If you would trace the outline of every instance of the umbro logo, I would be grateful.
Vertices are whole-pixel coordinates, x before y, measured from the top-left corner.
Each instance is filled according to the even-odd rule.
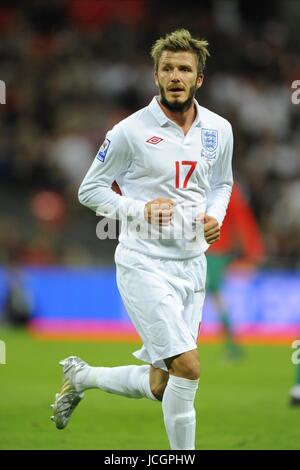
[[[160,143],[163,139],[156,136],[153,136],[146,141],[146,142],[152,144],[156,145],[156,144]]]

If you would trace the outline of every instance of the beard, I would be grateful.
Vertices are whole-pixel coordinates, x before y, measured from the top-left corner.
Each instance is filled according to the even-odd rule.
[[[186,111],[192,106],[195,96],[197,90],[196,85],[192,86],[190,89],[188,97],[184,102],[174,101],[176,102],[171,102],[167,100],[164,88],[159,84],[160,95],[161,97],[160,101],[162,105],[163,105],[168,109],[173,112],[184,112]]]

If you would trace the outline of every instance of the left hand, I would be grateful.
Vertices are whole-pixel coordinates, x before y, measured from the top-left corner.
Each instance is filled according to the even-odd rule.
[[[204,216],[204,233],[205,239],[208,244],[212,244],[219,240],[220,238],[220,226],[218,222],[214,217],[210,216],[206,213]]]

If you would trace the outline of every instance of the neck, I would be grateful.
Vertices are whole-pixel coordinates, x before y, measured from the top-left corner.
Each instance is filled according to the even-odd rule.
[[[187,133],[196,117],[196,107],[194,101],[192,104],[187,110],[183,111],[172,111],[160,102],[160,97],[159,96],[158,102],[160,106],[168,118],[173,121],[183,129],[184,133]]]

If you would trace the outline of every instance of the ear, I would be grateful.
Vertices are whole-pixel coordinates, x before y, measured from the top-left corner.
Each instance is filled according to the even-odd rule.
[[[158,74],[156,69],[154,72],[154,80],[157,87],[159,87],[158,78]]]
[[[204,78],[204,76],[205,75],[201,74],[197,77],[196,88],[198,89],[202,86]]]

